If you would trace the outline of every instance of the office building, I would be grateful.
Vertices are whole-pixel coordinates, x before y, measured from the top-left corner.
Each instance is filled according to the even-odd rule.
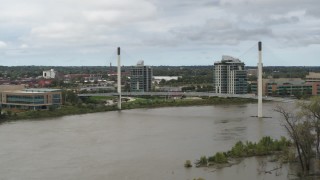
[[[246,94],[247,92],[247,73],[245,69],[245,64],[238,59],[234,58],[230,56],[222,56],[222,60],[214,63],[214,88],[216,93],[223,94]]]
[[[274,79],[274,78],[267,79],[263,79],[263,95],[274,96],[295,96],[297,97],[306,95],[307,96],[316,95],[320,95],[320,81],[317,81],[316,77],[312,76],[314,77],[307,76],[306,80],[304,80],[300,78],[278,78]]]
[[[310,72],[308,73],[310,74],[306,75],[306,82],[311,82],[309,83],[314,82],[320,82],[320,73],[314,72]]]
[[[142,60],[138,62],[136,66],[132,66],[130,70],[130,91],[133,92],[147,92],[151,91],[152,85],[152,81],[153,75],[152,68],[149,66],[145,66],[143,61]]]
[[[1,91],[1,100],[1,107],[5,108],[26,109],[38,110],[43,109],[49,109],[50,106],[59,107],[61,106],[62,102],[62,97],[61,90],[59,89],[46,89],[42,88],[40,89],[29,89],[17,90]]]

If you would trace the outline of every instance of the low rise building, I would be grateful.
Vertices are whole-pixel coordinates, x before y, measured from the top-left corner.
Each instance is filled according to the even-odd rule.
[[[179,80],[177,79],[182,78],[182,76],[153,76],[153,81],[158,84],[159,84],[161,80],[167,81],[174,80]]]
[[[309,95],[307,96],[314,95],[320,95],[320,82],[307,82],[304,80],[300,78],[270,78],[266,79],[263,79],[263,87],[262,92],[263,90],[263,95],[268,96],[293,96],[300,97],[298,96]],[[257,91],[256,84],[258,83],[252,81],[251,86],[252,93],[256,93]]]
[[[38,82],[38,86],[42,88],[45,87],[47,87],[51,85],[53,81],[52,79],[40,79]]]
[[[272,96],[270,95],[277,96],[288,96],[293,95],[293,90],[295,94],[298,89],[300,89],[297,87],[304,85],[305,83],[305,81],[303,79],[299,78],[270,78],[266,79],[263,79],[263,95],[265,95]]]
[[[85,77],[84,78],[84,83],[92,83],[100,81],[102,81],[102,75],[100,74],[90,74],[89,76]]]
[[[253,76],[257,77],[258,75],[258,70],[256,69],[247,69],[247,76]]]
[[[312,85],[312,95],[320,95],[320,73],[313,72],[309,72],[308,76],[307,74],[306,77],[306,84]]]
[[[37,110],[44,109],[49,109],[50,106],[60,107],[62,103],[62,94],[60,89],[47,89],[42,88],[38,89],[31,89],[13,90],[1,91],[0,101],[1,103],[1,107],[6,108],[27,109]]]
[[[56,78],[56,76],[57,72],[53,69],[51,69],[49,70],[43,71],[43,78],[48,79],[52,79]]]
[[[307,74],[306,77],[306,82],[320,82],[320,73],[313,72],[309,72],[308,76]]]
[[[0,85],[0,92],[7,91],[14,91],[21,90],[25,89],[25,85]]]

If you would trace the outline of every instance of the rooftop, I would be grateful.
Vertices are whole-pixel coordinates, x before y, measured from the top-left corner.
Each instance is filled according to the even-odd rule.
[[[28,92],[59,92],[62,90],[60,89],[56,89],[42,88],[32,88],[28,89],[21,90],[23,91]]]
[[[309,78],[313,78],[320,79],[320,73],[313,72],[309,72],[308,76],[307,74],[306,76],[307,80]]]
[[[232,60],[230,61],[240,62],[240,60],[231,56],[225,55],[222,56],[222,61],[227,61]]]
[[[144,66],[144,62],[145,61],[141,60],[137,62],[137,66]]]
[[[222,59],[223,60],[215,62],[215,64],[221,64],[219,63],[228,64],[230,63],[231,64],[236,64],[234,63],[239,64],[245,64],[238,59],[231,56],[224,55],[223,54]]]
[[[61,89],[51,89],[41,88],[35,89],[37,88],[31,88],[33,89],[28,89],[16,90],[18,89],[12,90],[6,90],[1,92],[12,93],[18,93],[33,94],[37,94],[49,92],[61,92]]]

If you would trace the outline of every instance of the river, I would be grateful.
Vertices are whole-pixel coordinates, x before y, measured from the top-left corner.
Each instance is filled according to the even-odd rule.
[[[268,180],[287,179],[288,171],[285,165],[279,172],[270,174],[258,173],[257,169],[262,162],[256,158],[249,158],[234,166],[216,170],[209,168],[194,168],[186,169],[183,165],[186,160],[194,161],[204,155],[212,155],[217,152],[229,150],[238,141],[256,141],[266,135],[276,138],[287,135],[280,124],[280,115],[273,111],[276,103],[265,103],[263,113],[273,118],[260,119],[250,116],[257,115],[257,104],[178,107],[147,109],[140,109],[68,116],[42,120],[17,121],[0,125],[0,180],[107,180],[192,180],[199,177],[207,179],[263,179]],[[278,165],[275,163],[268,163],[267,169],[271,169]]]

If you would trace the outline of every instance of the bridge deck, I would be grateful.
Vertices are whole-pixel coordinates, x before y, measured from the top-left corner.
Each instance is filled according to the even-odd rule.
[[[231,97],[248,98],[257,99],[257,96],[250,94],[221,94],[209,92],[122,92],[122,96],[131,96],[129,97],[136,96],[166,96],[177,97],[181,96],[192,97],[199,97],[203,96],[212,97]],[[98,93],[78,94],[79,97],[101,96],[118,96],[118,93],[114,92],[115,93]],[[292,99],[276,97],[263,97],[264,100],[268,100],[282,102],[293,102],[294,100]]]

